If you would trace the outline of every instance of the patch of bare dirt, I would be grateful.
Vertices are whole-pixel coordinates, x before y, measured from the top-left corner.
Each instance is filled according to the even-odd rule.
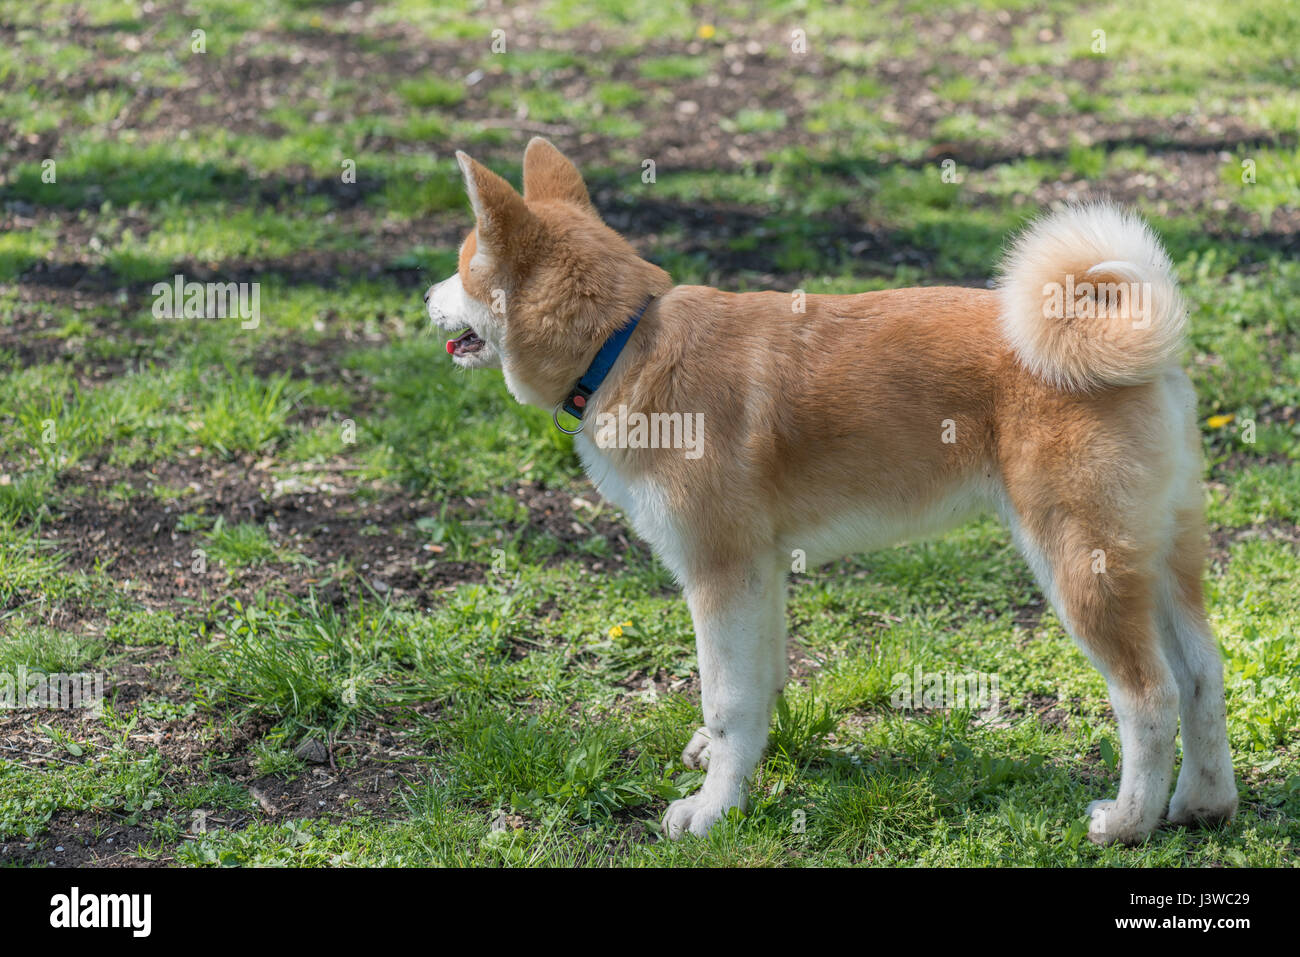
[[[305,481],[264,460],[220,464],[196,459],[125,469],[90,464],[76,481],[86,483],[90,494],[68,502],[44,532],[74,570],[90,570],[98,564],[146,605],[157,607],[207,601],[220,594],[249,595],[268,587],[299,594],[333,581],[323,594],[343,600],[339,578],[399,598],[412,598],[423,608],[440,601],[439,594],[462,583],[485,581],[489,564],[456,559],[417,526],[421,518],[439,518],[446,507],[448,518],[474,522],[484,503],[471,498],[445,502],[391,488],[360,485],[342,469],[327,473],[304,467]],[[614,571],[632,556],[648,561],[649,551],[634,539],[614,513],[596,507],[578,491],[520,483],[503,489],[527,510],[526,523],[483,524],[483,534],[504,539],[522,533],[547,533],[559,542],[559,550],[547,560],[551,565],[575,560],[592,572]],[[227,523],[252,522],[265,527],[275,545],[306,558],[305,562],[275,562],[256,567],[225,570],[213,563],[195,572],[196,549],[206,549],[204,530],[182,530],[182,516],[197,514]],[[600,558],[581,548],[593,535],[607,539],[608,553]],[[152,491],[156,486],[188,493],[175,500],[162,500]],[[104,490],[127,483],[135,494],[109,497]]]

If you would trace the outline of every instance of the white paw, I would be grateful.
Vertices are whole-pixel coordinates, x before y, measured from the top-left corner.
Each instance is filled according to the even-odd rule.
[[[1140,821],[1131,820],[1116,809],[1116,800],[1101,800],[1091,802],[1086,810],[1090,818],[1088,836],[1089,840],[1100,845],[1115,843],[1136,844],[1146,838],[1154,828],[1154,825],[1144,827]]]
[[[695,733],[681,755],[681,760],[687,768],[706,771],[709,765],[710,745],[711,740],[707,728],[701,727]]]
[[[700,793],[690,797],[675,801],[670,804],[663,818],[663,833],[669,840],[677,840],[689,833],[699,837],[705,837],[712,825],[724,816],[730,807],[724,803],[708,801]]]
[[[1176,789],[1168,810],[1167,819],[1173,824],[1190,825],[1200,823],[1214,824],[1231,820],[1235,814],[1238,803],[1238,797],[1234,788],[1230,793],[1216,794],[1186,794]]]
[[[1100,844],[1110,843],[1113,839],[1109,834],[1107,827],[1108,819],[1114,810],[1115,800],[1099,800],[1089,803],[1086,812],[1089,818],[1089,824],[1088,837],[1090,841]]]

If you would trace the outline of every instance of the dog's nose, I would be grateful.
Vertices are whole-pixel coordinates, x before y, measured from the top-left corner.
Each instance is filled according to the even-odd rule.
[[[431,285],[425,292],[423,298],[425,304],[427,305],[428,302],[433,289]]]

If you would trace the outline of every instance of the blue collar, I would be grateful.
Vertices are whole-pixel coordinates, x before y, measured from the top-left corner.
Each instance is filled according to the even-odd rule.
[[[560,410],[581,421],[590,396],[600,387],[612,368],[649,305],[654,300],[651,295],[629,319],[624,326],[611,335],[602,346],[587,369],[554,412],[553,418],[558,429],[575,435],[581,428],[570,431],[559,424],[558,415]]]

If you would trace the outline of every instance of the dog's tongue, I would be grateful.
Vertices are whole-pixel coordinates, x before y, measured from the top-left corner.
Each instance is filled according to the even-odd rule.
[[[455,355],[465,352],[474,352],[482,343],[481,339],[474,333],[473,329],[468,329],[457,337],[446,342],[446,350],[449,355]]]

